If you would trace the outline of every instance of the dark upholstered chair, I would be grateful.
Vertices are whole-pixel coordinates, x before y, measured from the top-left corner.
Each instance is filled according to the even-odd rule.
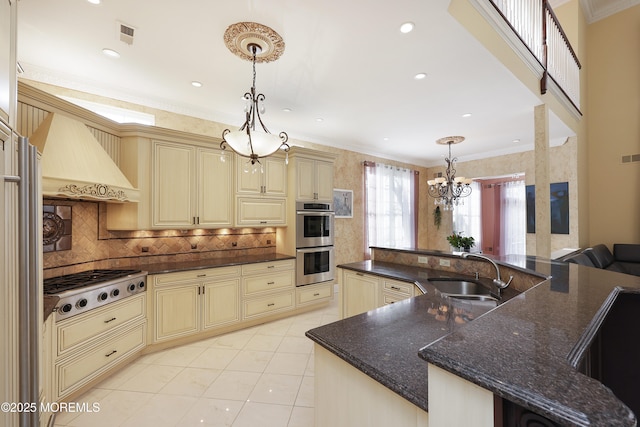
[[[610,266],[614,261],[614,256],[607,247],[603,244],[599,244],[592,247],[586,249],[582,252],[590,258],[594,266],[598,268],[604,269]]]
[[[573,255],[564,259],[564,261],[590,267],[595,267],[595,266],[591,260],[587,255],[583,253],[578,253],[580,254]]]
[[[603,244],[599,244],[586,249],[582,252],[589,257],[595,267],[632,275],[640,276],[640,244],[614,244],[614,254]]]

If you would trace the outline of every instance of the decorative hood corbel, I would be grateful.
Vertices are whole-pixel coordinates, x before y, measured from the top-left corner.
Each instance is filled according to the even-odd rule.
[[[93,135],[86,125],[78,121],[57,113],[50,113],[30,138],[30,143],[37,147],[41,155],[42,185],[43,196],[114,202],[139,202],[139,190],[134,188],[115,163]]]

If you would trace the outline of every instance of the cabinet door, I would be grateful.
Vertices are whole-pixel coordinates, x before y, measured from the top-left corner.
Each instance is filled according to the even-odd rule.
[[[203,325],[204,329],[240,321],[240,313],[239,290],[240,284],[239,279],[231,279],[229,280],[205,283],[204,288],[204,323]]]
[[[220,150],[198,149],[198,204],[196,225],[211,227],[231,227],[233,222],[232,209],[232,186],[233,156],[227,152],[220,152]]]
[[[15,117],[10,117],[14,112],[16,98],[14,94],[16,73],[16,59],[15,55],[16,49],[15,43],[16,39],[16,16],[15,9],[18,3],[5,0],[0,0],[0,119],[13,128]]]
[[[274,198],[259,198],[237,197],[236,226],[249,226],[253,227],[260,226],[277,226],[286,225],[286,199]]]
[[[199,295],[201,287],[197,284],[178,286],[174,288],[155,289],[155,331],[154,338],[156,342],[172,338],[176,338],[193,334],[199,331],[199,320],[200,314],[199,305]]]
[[[236,192],[239,194],[261,194],[262,192],[263,179],[261,171],[261,167],[259,164],[255,169],[251,164],[247,164],[249,160],[246,158],[240,156],[236,156]]]
[[[271,157],[261,160],[265,164],[264,181],[263,183],[264,187],[264,194],[274,196],[283,197],[287,197],[287,166],[285,163],[284,159],[277,157]]]
[[[316,184],[316,198],[319,200],[333,201],[333,172],[334,168],[333,163],[321,161],[317,161],[316,164],[316,174],[315,178]]]
[[[315,180],[314,161],[309,159],[299,158],[296,161],[296,185],[297,183],[296,196],[296,200],[314,200],[316,195],[315,184]]]
[[[195,150],[193,146],[155,142],[153,153],[153,227],[191,227],[193,223],[195,200],[195,179],[196,175]]]
[[[378,307],[379,282],[378,278],[360,273],[350,272],[345,272],[343,285],[344,293],[344,313],[345,317],[349,317],[374,309]]]

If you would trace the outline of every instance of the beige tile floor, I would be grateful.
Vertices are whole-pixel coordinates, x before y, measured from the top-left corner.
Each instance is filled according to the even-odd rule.
[[[81,427],[161,427],[165,426],[310,427],[314,426],[314,374],[312,341],[303,335],[307,330],[338,320],[338,306],[335,298],[328,307],[209,339],[143,356],[99,384],[75,401],[81,403],[99,403],[99,412],[58,413],[55,426]]]

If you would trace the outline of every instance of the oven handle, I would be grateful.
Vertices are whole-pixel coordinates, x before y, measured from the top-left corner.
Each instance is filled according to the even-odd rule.
[[[299,215],[320,216],[332,216],[336,215],[334,211],[298,211],[295,213]]]
[[[318,247],[306,248],[297,249],[296,252],[302,253],[321,252],[325,250],[333,251],[334,249],[333,245],[328,245],[330,246],[322,246]]]

